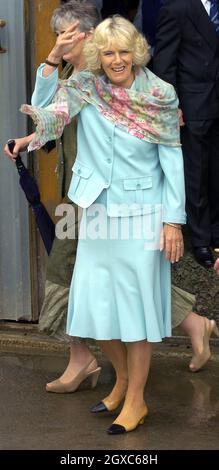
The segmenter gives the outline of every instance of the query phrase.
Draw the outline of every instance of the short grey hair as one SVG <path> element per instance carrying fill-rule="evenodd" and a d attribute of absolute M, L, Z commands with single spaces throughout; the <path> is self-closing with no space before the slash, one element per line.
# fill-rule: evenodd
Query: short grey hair
<path fill-rule="evenodd" d="M 78 1 L 76 0 L 71 0 L 54 10 L 50 23 L 51 29 L 55 32 L 59 29 L 66 23 L 73 23 L 79 19 L 79 25 L 78 29 L 82 32 L 89 32 L 93 28 L 95 28 L 100 21 L 100 15 L 97 8 L 91 1 L 83 0 Z"/>

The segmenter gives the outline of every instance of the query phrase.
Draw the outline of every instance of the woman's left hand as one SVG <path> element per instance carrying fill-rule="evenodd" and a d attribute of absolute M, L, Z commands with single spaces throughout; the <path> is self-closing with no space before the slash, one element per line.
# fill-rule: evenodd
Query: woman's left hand
<path fill-rule="evenodd" d="M 172 263 L 178 262 L 183 255 L 184 251 L 184 245 L 182 232 L 180 228 L 176 228 L 170 225 L 164 223 L 164 224 L 160 240 L 160 251 L 166 250 L 166 259 L 168 260 Z"/>

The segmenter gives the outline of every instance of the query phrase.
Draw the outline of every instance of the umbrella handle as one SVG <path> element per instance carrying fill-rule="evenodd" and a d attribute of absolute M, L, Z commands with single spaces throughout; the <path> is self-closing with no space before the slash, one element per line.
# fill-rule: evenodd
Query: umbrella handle
<path fill-rule="evenodd" d="M 20 154 L 18 154 L 16 159 L 15 162 L 17 168 L 19 171 L 22 166 L 23 168 L 23 164 Z M 7 144 L 11 153 L 13 153 L 13 152 L 15 145 L 15 140 L 13 139 L 9 139 L 7 142 Z"/>
<path fill-rule="evenodd" d="M 7 144 L 11 153 L 13 153 L 13 152 L 15 145 L 15 140 L 13 139 L 9 139 L 7 142 Z"/>
<path fill-rule="evenodd" d="M 40 195 L 36 184 L 33 179 L 29 174 L 21 158 L 19 153 L 15 161 L 18 172 L 20 175 L 20 184 L 25 193 L 28 200 L 29 201 L 35 215 L 37 224 L 48 255 L 50 253 L 53 241 L 55 237 L 55 226 L 52 220 L 47 211 L 43 205 L 40 201 Z M 35 199 L 37 196 L 37 204 L 34 205 L 34 200 L 31 202 L 28 192 L 33 185 L 34 182 L 35 187 L 33 187 L 35 193 Z M 15 139 L 9 139 L 7 144 L 11 153 L 13 153 L 15 143 Z"/>

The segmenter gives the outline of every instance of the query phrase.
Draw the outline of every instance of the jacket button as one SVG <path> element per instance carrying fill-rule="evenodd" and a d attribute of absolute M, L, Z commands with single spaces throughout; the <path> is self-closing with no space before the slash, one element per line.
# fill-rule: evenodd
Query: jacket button
<path fill-rule="evenodd" d="M 78 169 L 78 174 L 81 174 L 81 169 Z"/>
<path fill-rule="evenodd" d="M 107 160 L 107 163 L 111 164 L 109 163 L 111 163 L 111 159 L 109 157 Z"/>
<path fill-rule="evenodd" d="M 141 184 L 139 182 L 136 186 L 137 189 L 141 189 Z"/>

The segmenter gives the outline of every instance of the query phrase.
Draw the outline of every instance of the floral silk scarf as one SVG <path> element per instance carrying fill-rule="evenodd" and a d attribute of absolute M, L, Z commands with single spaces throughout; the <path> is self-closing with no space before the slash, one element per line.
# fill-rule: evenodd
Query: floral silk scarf
<path fill-rule="evenodd" d="M 178 108 L 178 100 L 173 86 L 160 79 L 146 68 L 135 68 L 135 89 L 127 89 L 107 83 L 105 76 L 97 77 L 89 71 L 84 71 L 66 80 L 59 80 L 59 84 L 51 104 L 42 108 L 22 104 L 21 111 L 31 116 L 37 126 L 35 136 L 28 148 L 29 151 L 41 148 L 47 141 L 59 138 L 62 134 L 64 128 L 72 119 L 76 115 L 88 104 L 92 105 L 106 118 L 126 132 L 138 138 L 151 143 L 173 146 L 180 146 Z"/>

